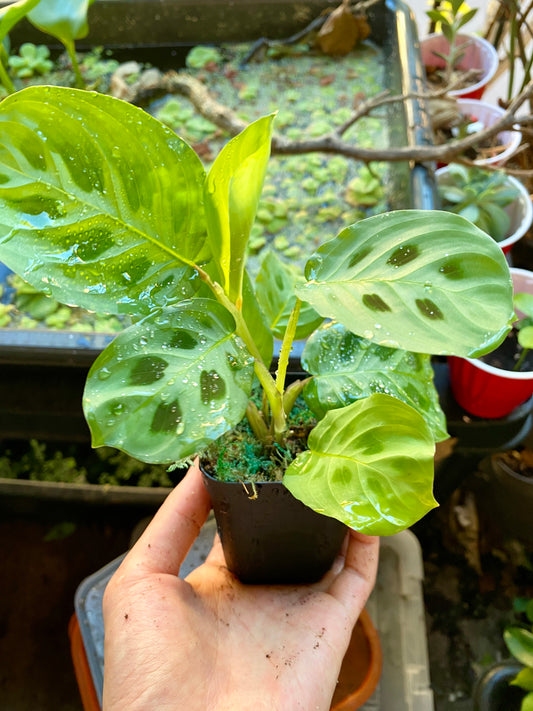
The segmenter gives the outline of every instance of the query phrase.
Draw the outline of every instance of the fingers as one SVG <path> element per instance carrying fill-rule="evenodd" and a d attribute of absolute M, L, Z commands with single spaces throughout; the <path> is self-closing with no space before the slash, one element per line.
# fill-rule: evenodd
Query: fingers
<path fill-rule="evenodd" d="M 367 536 L 351 530 L 349 536 L 349 541 L 343 569 L 332 583 L 328 592 L 344 606 L 354 623 L 362 610 L 375 583 L 379 557 L 379 537 L 373 536 Z"/>
<path fill-rule="evenodd" d="M 168 496 L 143 534 L 128 554 L 121 567 L 129 569 L 137 568 L 144 573 L 167 573 L 178 575 L 180 567 L 206 519 L 210 509 L 210 500 L 202 481 L 197 461 L 195 461 L 182 481 Z"/>

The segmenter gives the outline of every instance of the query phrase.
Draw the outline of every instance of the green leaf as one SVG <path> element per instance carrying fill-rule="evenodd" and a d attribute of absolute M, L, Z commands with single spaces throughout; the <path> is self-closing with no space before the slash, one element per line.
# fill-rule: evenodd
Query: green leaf
<path fill-rule="evenodd" d="M 442 13 L 436 10 L 427 10 L 426 13 L 427 17 L 432 21 L 437 24 L 439 23 L 448 24 L 448 18 Z"/>
<path fill-rule="evenodd" d="M 413 409 L 397 399 L 378 393 L 340 409 L 328 412 L 312 431 L 308 440 L 309 450 L 301 453 L 287 469 L 283 482 L 295 497 L 314 510 L 337 519 L 363 533 L 377 535 L 390 535 L 409 527 L 437 505 L 432 495 L 434 445 L 431 433 L 423 418 Z"/>
<path fill-rule="evenodd" d="M 521 347 L 525 349 L 529 349 L 533 348 L 533 326 L 526 326 L 518 331 L 518 341 Z"/>
<path fill-rule="evenodd" d="M 274 252 L 268 251 L 262 261 L 260 269 L 256 279 L 256 294 L 259 303 L 268 320 L 270 328 L 278 339 L 283 339 L 291 313 L 296 303 L 295 287 L 297 283 L 303 283 L 303 278 L 295 273 L 288 265 L 284 264 Z M 302 303 L 295 335 L 295 339 L 303 339 L 310 335 L 324 320 L 308 304 Z"/>
<path fill-rule="evenodd" d="M 533 295 L 525 292 L 519 292 L 514 295 L 514 303 L 515 309 L 522 312 L 525 315 L 533 319 Z"/>
<path fill-rule="evenodd" d="M 41 0 L 18 0 L 20 1 L 0 9 L 0 44 L 15 25 L 33 9 Z"/>
<path fill-rule="evenodd" d="M 508 266 L 502 251 L 490 237 L 461 217 L 445 211 L 404 210 L 367 218 L 345 229 L 334 239 L 321 246 L 307 263 L 305 271 L 307 283 L 296 288 L 297 294 L 323 316 L 338 321 L 351 331 L 381 345 L 418 352 L 476 357 L 492 350 L 508 333 L 513 318 L 512 285 Z"/>
<path fill-rule="evenodd" d="M 144 313 L 155 305 L 189 296 L 181 286 L 192 273 L 188 265 L 207 256 L 202 194 L 205 174 L 200 160 L 188 145 L 144 111 L 112 97 L 80 90 L 51 87 L 32 87 L 6 98 L 0 105 L 0 260 L 35 286 L 63 302 L 102 312 Z"/>
<path fill-rule="evenodd" d="M 266 321 L 265 316 L 257 300 L 249 275 L 246 271 L 244 275 L 243 296 L 243 307 L 242 314 L 249 330 L 253 335 L 253 339 L 264 362 L 268 368 L 272 360 L 274 347 L 274 337 Z"/>
<path fill-rule="evenodd" d="M 524 699 L 522 701 L 521 707 L 520 711 L 533 711 L 533 693 L 528 693 Z"/>
<path fill-rule="evenodd" d="M 458 21 L 457 29 L 461 28 L 465 25 L 475 16 L 477 12 L 477 8 L 473 8 L 463 14 L 459 22 Z"/>
<path fill-rule="evenodd" d="M 270 154 L 270 146 L 274 114 L 258 119 L 225 145 L 215 160 L 209 172 L 205 186 L 205 205 L 208 233 L 212 251 L 218 265 L 224 291 L 233 303 L 237 303 L 241 296 L 247 243 L 255 216 Z"/>
<path fill-rule="evenodd" d="M 84 395 L 84 412 L 91 429 L 93 446 L 114 446 L 143 461 L 154 463 L 172 462 L 194 455 L 215 439 L 236 425 L 244 415 L 251 391 L 253 375 L 253 360 L 235 334 L 235 323 L 230 313 L 216 301 L 208 299 L 195 299 L 155 314 L 120 333 L 100 355 L 90 369 Z"/>
<path fill-rule="evenodd" d="M 28 18 L 32 24 L 40 30 L 53 36 L 63 42 L 67 42 L 86 37 L 89 30 L 87 20 L 88 7 L 93 4 L 94 0 L 40 0 L 37 6 L 28 13 Z"/>
<path fill-rule="evenodd" d="M 526 668 L 522 669 L 513 680 L 511 684 L 519 687 L 527 691 L 533 692 L 533 668 L 529 667 L 530 668 Z"/>
<path fill-rule="evenodd" d="M 377 345 L 352 333 L 339 323 L 328 323 L 318 330 L 307 340 L 302 356 L 302 364 L 306 371 L 314 376 L 305 386 L 304 397 L 308 406 L 319 419 L 329 410 L 343 407 L 352 402 L 369 396 L 373 393 L 380 392 L 396 397 L 419 411 L 431 429 L 436 440 L 447 439 L 446 420 L 439 404 L 437 392 L 433 383 L 433 370 L 428 356 Z"/>
<path fill-rule="evenodd" d="M 495 204 L 487 203 L 482 207 L 489 219 L 489 228 L 486 230 L 492 238 L 499 242 L 506 238 L 508 235 L 511 222 L 509 215 L 503 208 Z"/>
<path fill-rule="evenodd" d="M 533 667 L 533 632 L 521 627 L 509 627 L 504 630 L 504 640 L 511 654 L 519 661 L 526 666 Z"/>

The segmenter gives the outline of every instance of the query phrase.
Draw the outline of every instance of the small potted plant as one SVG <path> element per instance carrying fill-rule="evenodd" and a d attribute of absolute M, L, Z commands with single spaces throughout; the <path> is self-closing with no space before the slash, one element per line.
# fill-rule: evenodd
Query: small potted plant
<path fill-rule="evenodd" d="M 496 171 L 475 167 L 469 167 L 459 164 L 451 164 L 436 170 L 437 189 L 442 209 L 461 215 L 471 221 L 493 237 L 505 253 L 528 231 L 533 219 L 533 208 L 530 196 L 523 184 L 517 179 L 501 171 Z"/>
<path fill-rule="evenodd" d="M 526 622 L 507 626 L 503 633 L 504 641 L 513 658 L 509 660 L 503 660 L 492 666 L 485 672 L 479 680 L 474 690 L 474 705 L 475 711 L 499 711 L 503 709 L 507 711 L 531 711 L 533 707 L 533 599 L 518 599 L 515 604 L 517 611 L 521 613 Z"/>
<path fill-rule="evenodd" d="M 440 31 L 433 33 L 422 39 L 420 44 L 422 61 L 426 69 L 426 77 L 431 88 L 441 90 L 450 86 L 449 95 L 464 98 L 480 99 L 486 86 L 495 74 L 498 67 L 498 54 L 489 42 L 478 36 L 460 32 L 477 12 L 476 8 L 461 12 L 462 0 L 449 0 L 448 9 L 434 9 L 426 12 L 431 21 L 440 27 Z"/>
<path fill-rule="evenodd" d="M 474 359 L 466 358 L 448 357 L 451 387 L 455 398 L 462 408 L 474 415 L 485 418 L 500 418 L 506 416 L 533 394 L 533 352 L 529 351 L 533 344 L 531 325 L 533 321 L 533 273 L 522 269 L 510 268 L 515 296 L 515 307 L 518 320 L 504 342 L 489 355 Z"/>
<path fill-rule="evenodd" d="M 474 134 L 492 126 L 500 119 L 504 112 L 501 107 L 476 99 L 446 97 L 429 102 L 434 108 L 431 112 L 431 118 L 435 143 L 442 144 Z M 473 147 L 465 151 L 464 156 L 479 166 L 503 164 L 514 154 L 521 142 L 521 131 L 505 130 Z M 439 164 L 440 168 L 445 164 Z"/>
<path fill-rule="evenodd" d="M 59 300 L 103 312 L 130 313 L 136 322 L 116 336 L 95 361 L 87 380 L 83 403 L 94 446 L 112 445 L 144 461 L 175 464 L 219 445 L 211 459 L 202 454 L 208 487 L 213 491 L 221 478 L 231 490 L 218 510 L 220 527 L 235 494 L 240 511 L 234 518 L 242 531 L 235 538 L 221 531 L 223 545 L 232 540 L 256 545 L 252 554 L 225 549 L 230 566 L 244 581 L 293 581 L 319 577 L 330 566 L 348 526 L 367 533 L 389 535 L 408 527 L 436 505 L 432 492 L 434 442 L 447 436 L 433 381 L 429 353 L 477 356 L 492 350 L 507 334 L 513 313 L 511 280 L 503 253 L 492 239 L 464 218 L 444 211 L 405 210 L 377 215 L 350 226 L 315 251 L 301 276 L 274 257 L 265 261 L 254 283 L 246 268 L 247 245 L 269 156 L 273 115 L 260 118 L 227 144 L 207 173 L 189 145 L 142 110 L 108 96 L 57 87 L 32 87 L 6 98 L 0 105 L 0 216 L 4 227 L 0 241 L 0 257 L 12 270 Z M 301 359 L 307 374 L 287 385 L 288 360 L 294 339 L 308 339 Z M 275 370 L 271 371 L 274 335 L 282 340 Z M 316 533 L 329 547 L 317 565 Z M 277 572 L 261 553 L 271 543 Z M 293 507 L 281 526 L 284 504 Z M 258 542 L 258 530 L 264 531 L 267 541 Z M 297 571 L 303 559 L 311 569 Z"/>

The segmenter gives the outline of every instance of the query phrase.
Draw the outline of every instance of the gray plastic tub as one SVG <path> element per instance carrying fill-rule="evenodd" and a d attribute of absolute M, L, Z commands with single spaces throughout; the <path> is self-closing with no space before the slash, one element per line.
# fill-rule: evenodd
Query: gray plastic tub
<path fill-rule="evenodd" d="M 383 652 L 383 670 L 378 687 L 367 703 L 362 707 L 363 711 L 434 711 L 433 696 L 430 683 L 424 608 L 422 591 L 423 569 L 421 550 L 418 540 L 410 530 L 393 536 L 382 538 L 377 583 L 367 604 L 367 609 L 379 633 Z M 104 658 L 104 632 L 102 610 L 102 601 L 105 588 L 123 557 L 115 560 L 83 581 L 76 592 L 75 607 L 89 666 L 99 701 L 102 702 Z M 204 561 L 210 549 L 216 527 L 214 519 L 210 516 L 184 563 L 179 574 L 184 577 Z"/>

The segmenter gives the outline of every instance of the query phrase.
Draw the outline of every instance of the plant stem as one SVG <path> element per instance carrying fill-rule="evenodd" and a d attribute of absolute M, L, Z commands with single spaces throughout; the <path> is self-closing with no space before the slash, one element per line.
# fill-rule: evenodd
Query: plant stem
<path fill-rule="evenodd" d="M 530 349 L 526 348 L 524 348 L 521 353 L 518 360 L 513 369 L 513 373 L 515 371 L 519 371 Z"/>
<path fill-rule="evenodd" d="M 85 82 L 83 78 L 80 70 L 78 61 L 76 55 L 74 42 L 69 40 L 64 40 L 63 43 L 65 47 L 71 62 L 75 78 L 76 87 L 81 89 L 85 89 Z"/>
<path fill-rule="evenodd" d="M 236 325 L 236 333 L 243 340 L 254 360 L 254 370 L 268 400 L 271 410 L 274 439 L 279 444 L 283 444 L 283 434 L 287 428 L 282 394 L 278 390 L 274 379 L 264 362 L 260 353 L 250 333 L 241 311 L 232 302 L 218 283 L 213 281 L 205 271 L 197 267 L 198 272 L 203 281 L 210 287 L 218 301 L 233 315 Z"/>
<path fill-rule="evenodd" d="M 15 88 L 10 78 L 4 65 L 4 59 L 7 55 L 3 47 L 0 44 L 0 82 L 10 94 L 15 93 Z"/>
<path fill-rule="evenodd" d="M 295 336 L 301 305 L 301 301 L 297 296 L 295 305 L 292 310 L 284 335 L 281 347 L 276 378 L 276 386 L 279 392 L 283 394 L 285 387 L 285 381 L 289 358 Z"/>

